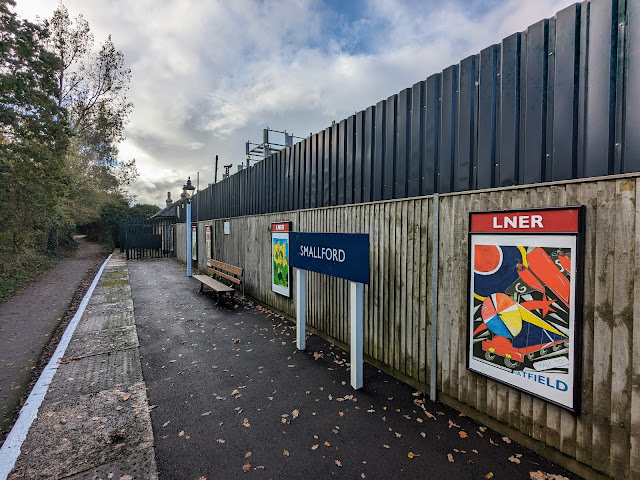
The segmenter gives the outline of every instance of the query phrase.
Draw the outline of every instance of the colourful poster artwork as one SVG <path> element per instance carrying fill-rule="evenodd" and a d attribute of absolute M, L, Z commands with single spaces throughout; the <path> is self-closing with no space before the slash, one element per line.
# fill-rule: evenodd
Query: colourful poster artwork
<path fill-rule="evenodd" d="M 205 238 L 206 252 L 207 266 L 211 266 L 212 252 L 212 229 L 211 225 L 206 225 L 205 228 Z"/>
<path fill-rule="evenodd" d="M 288 293 L 289 289 L 289 265 L 288 260 L 289 256 L 288 245 L 288 238 L 276 238 L 275 234 L 272 240 L 273 276 L 273 287 L 280 287 Z"/>
<path fill-rule="evenodd" d="M 192 228 L 191 242 L 192 246 L 192 260 L 196 261 L 197 259 L 197 227 L 194 225 Z"/>
<path fill-rule="evenodd" d="M 272 223 L 271 246 L 272 244 L 272 291 L 279 294 L 290 297 L 290 277 L 289 254 L 289 240 L 290 222 L 281 222 L 279 223 Z"/>
<path fill-rule="evenodd" d="M 576 237 L 571 235 L 504 235 L 474 234 L 471 239 L 470 322 L 469 368 L 569 409 L 574 409 L 575 319 L 575 283 L 572 276 L 576 271 Z"/>

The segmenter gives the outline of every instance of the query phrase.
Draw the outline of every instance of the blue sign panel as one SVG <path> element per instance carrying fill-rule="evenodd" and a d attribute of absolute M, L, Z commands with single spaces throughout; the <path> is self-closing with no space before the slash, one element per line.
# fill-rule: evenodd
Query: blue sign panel
<path fill-rule="evenodd" d="M 312 233 L 290 232 L 290 266 L 300 269 L 312 271 L 365 284 L 369 284 L 369 234 L 321 233 Z"/>

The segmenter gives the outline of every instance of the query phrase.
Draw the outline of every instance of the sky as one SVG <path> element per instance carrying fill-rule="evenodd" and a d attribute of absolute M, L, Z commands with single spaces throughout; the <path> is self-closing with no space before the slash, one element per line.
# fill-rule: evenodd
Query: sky
<path fill-rule="evenodd" d="M 149 203 L 164 207 L 168 191 L 177 200 L 189 175 L 195 186 L 198 171 L 201 189 L 213 182 L 215 154 L 219 156 L 218 182 L 222 176 L 222 165 L 245 163 L 245 141 L 261 143 L 263 128 L 284 130 L 298 137 L 307 137 L 410 86 L 536 22 L 576 2 L 564 0 L 268 0 L 64 0 L 72 18 L 80 14 L 88 21 L 98 46 L 110 35 L 132 72 L 129 98 L 134 104 L 120 149 L 122 159 L 135 158 L 140 177 L 129 189 L 139 203 Z M 30 20 L 51 17 L 59 0 L 18 0 L 15 10 L 20 17 Z"/>

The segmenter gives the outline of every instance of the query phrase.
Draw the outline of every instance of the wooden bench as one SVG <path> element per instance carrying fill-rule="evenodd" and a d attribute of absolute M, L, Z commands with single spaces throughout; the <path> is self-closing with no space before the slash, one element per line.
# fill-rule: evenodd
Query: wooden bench
<path fill-rule="evenodd" d="M 230 293 L 232 297 L 235 290 L 232 285 L 226 285 L 212 277 L 216 276 L 222 279 L 229 280 L 232 284 L 241 285 L 243 278 L 243 268 L 235 266 L 214 260 L 209 260 L 210 267 L 209 270 L 211 277 L 207 275 L 193 275 L 193 278 L 200 282 L 200 287 L 199 291 L 203 293 L 205 285 L 217 294 L 217 300 L 216 304 L 218 304 L 222 294 Z"/>

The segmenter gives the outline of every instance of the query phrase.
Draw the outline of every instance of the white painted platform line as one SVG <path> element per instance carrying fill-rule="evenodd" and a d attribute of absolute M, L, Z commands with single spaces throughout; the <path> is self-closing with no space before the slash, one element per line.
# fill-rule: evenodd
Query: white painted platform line
<path fill-rule="evenodd" d="M 17 421 L 0 449 L 0 480 L 6 480 L 14 466 L 20 454 L 22 445 L 33 422 L 36 418 L 40 407 L 59 365 L 79 321 L 82 316 L 103 271 L 111 256 L 110 254 L 98 271 L 92 283 L 65 331 L 53 355 L 38 380 L 21 410 Z"/>

